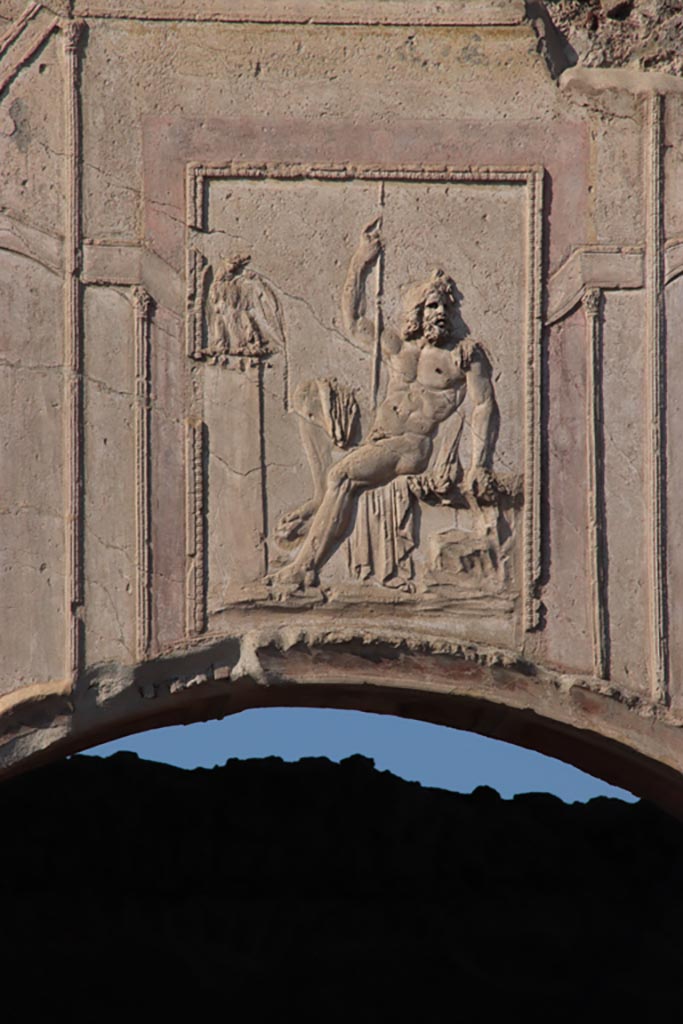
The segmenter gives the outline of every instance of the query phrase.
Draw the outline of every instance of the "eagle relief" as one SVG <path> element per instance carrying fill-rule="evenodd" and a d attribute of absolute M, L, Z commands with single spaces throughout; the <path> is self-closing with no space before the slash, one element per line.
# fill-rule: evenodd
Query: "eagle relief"
<path fill-rule="evenodd" d="M 331 374 L 306 375 L 306 361 L 293 359 L 294 337 L 302 327 L 289 325 L 287 280 L 276 281 L 245 254 L 208 260 L 201 280 L 204 372 L 231 377 L 230 384 L 209 384 L 209 543 L 216 575 L 223 569 L 222 584 L 210 586 L 210 613 L 238 605 L 279 603 L 292 608 L 330 603 L 460 607 L 469 614 L 510 613 L 519 587 L 518 518 L 523 502 L 522 475 L 498 460 L 497 446 L 501 425 L 495 344 L 472 336 L 461 315 L 462 295 L 448 267 L 433 269 L 425 279 L 404 285 L 397 316 L 385 318 L 382 294 L 385 266 L 392 256 L 384 241 L 381 216 L 361 228 L 338 295 L 339 314 L 334 331 L 339 356 Z M 363 355 L 368 376 L 345 372 L 344 345 Z M 294 488 L 286 463 L 299 464 Z"/>

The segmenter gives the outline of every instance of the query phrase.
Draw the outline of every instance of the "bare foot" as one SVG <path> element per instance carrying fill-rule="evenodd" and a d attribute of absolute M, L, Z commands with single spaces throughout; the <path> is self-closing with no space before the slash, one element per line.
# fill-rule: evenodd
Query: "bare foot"
<path fill-rule="evenodd" d="M 294 563 L 290 563 L 269 577 L 267 582 L 275 588 L 283 588 L 292 593 L 298 590 L 304 590 L 317 585 L 317 573 L 313 569 L 299 566 Z"/>
<path fill-rule="evenodd" d="M 415 585 L 413 581 L 400 577 L 393 577 L 382 582 L 382 585 L 389 589 L 402 591 L 403 592 L 409 594 L 415 593 Z"/>

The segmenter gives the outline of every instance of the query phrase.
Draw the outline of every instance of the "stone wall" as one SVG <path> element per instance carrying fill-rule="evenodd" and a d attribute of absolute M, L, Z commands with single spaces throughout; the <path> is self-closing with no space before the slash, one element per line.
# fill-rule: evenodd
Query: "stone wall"
<path fill-rule="evenodd" d="M 269 703 L 325 703 L 431 717 L 546 749 L 675 804 L 683 763 L 679 594 L 682 576 L 677 338 L 683 283 L 683 84 L 671 65 L 581 52 L 574 8 L 499 0 L 358 4 L 353 0 L 233 3 L 78 0 L 72 4 L 0 4 L 6 32 L 0 47 L 0 279 L 3 291 L 3 672 L 0 682 L 3 765 L 9 770 L 126 730 Z M 647 7 L 601 10 L 584 31 L 604 39 L 646 22 Z"/>

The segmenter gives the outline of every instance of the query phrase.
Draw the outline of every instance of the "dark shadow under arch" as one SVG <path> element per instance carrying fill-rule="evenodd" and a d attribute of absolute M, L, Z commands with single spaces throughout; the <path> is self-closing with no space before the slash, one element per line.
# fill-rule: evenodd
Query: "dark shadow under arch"
<path fill-rule="evenodd" d="M 527 748 L 558 759 L 653 802 L 683 820 L 683 777 L 676 766 L 683 737 L 679 725 L 658 715 L 651 705 L 590 680 L 556 674 L 528 663 L 502 661 L 473 646 L 451 655 L 408 651 L 404 645 L 352 642 L 311 646 L 300 641 L 286 650 L 271 643 L 246 645 L 223 641 L 208 649 L 140 667 L 123 678 L 112 679 L 103 665 L 74 693 L 35 694 L 30 706 L 19 701 L 6 721 L 1 753 L 6 777 L 58 757 L 153 728 L 217 719 L 246 710 L 270 707 L 305 707 L 368 711 L 458 728 Z"/>

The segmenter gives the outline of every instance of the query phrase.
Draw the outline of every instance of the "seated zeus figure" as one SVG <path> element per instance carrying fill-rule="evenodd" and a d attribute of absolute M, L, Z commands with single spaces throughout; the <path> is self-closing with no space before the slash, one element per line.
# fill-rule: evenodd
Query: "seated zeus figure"
<path fill-rule="evenodd" d="M 273 576 L 273 582 L 297 588 L 316 585 L 319 571 L 351 528 L 358 496 L 364 491 L 384 486 L 403 476 L 422 476 L 422 489 L 437 493 L 456 461 L 464 417 L 457 411 L 468 396 L 471 403 L 471 464 L 459 487 L 470 496 L 484 495 L 492 483 L 491 464 L 498 428 L 498 412 L 492 380 L 491 365 L 483 347 L 470 339 L 458 340 L 456 332 L 458 295 L 454 281 L 439 269 L 426 281 L 411 288 L 406 296 L 401 334 L 385 327 L 381 334 L 381 351 L 390 373 L 386 397 L 378 407 L 369 434 L 330 468 L 314 500 L 285 518 L 285 523 L 297 521 L 297 535 L 306 534 L 294 559 Z M 364 228 L 344 285 L 342 307 L 345 326 L 353 338 L 372 351 L 375 343 L 375 325 L 365 317 L 367 278 L 382 249 L 378 221 Z M 437 431 L 440 439 L 437 466 L 431 465 Z"/>

